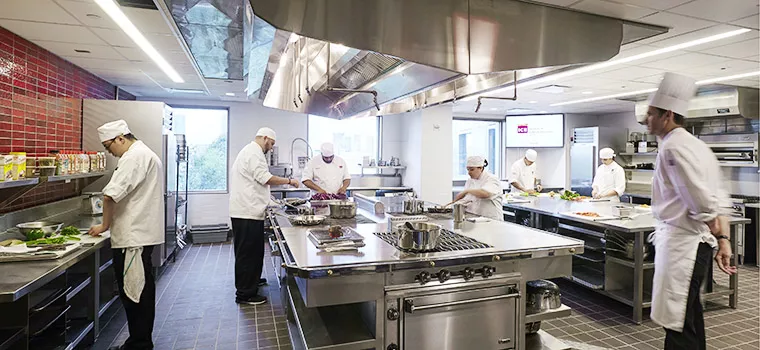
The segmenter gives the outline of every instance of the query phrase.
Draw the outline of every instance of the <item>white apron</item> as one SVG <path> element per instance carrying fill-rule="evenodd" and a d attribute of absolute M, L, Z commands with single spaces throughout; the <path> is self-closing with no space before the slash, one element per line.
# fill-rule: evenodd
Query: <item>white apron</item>
<path fill-rule="evenodd" d="M 683 331 L 689 289 L 694 268 L 698 247 L 701 242 L 711 243 L 709 240 L 697 233 L 687 231 L 660 222 L 649 238 L 649 242 L 654 244 L 655 252 L 655 265 L 652 295 L 651 319 L 658 324 L 668 329 L 679 332 Z"/>

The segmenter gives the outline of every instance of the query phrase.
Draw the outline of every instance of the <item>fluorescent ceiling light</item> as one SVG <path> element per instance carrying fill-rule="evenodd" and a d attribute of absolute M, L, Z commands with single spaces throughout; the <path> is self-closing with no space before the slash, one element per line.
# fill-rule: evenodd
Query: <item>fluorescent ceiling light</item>
<path fill-rule="evenodd" d="M 581 103 L 598 101 L 603 100 L 624 97 L 650 93 L 658 90 L 658 88 L 649 88 L 651 89 L 640 90 L 631 92 L 621 93 L 610 95 L 596 97 L 590 98 L 571 101 L 564 102 L 552 104 L 550 106 L 554 107 Z"/>
<path fill-rule="evenodd" d="M 229 93 L 225 93 L 226 96 L 235 96 L 235 93 L 227 92 Z"/>
<path fill-rule="evenodd" d="M 582 94 L 587 95 L 593 94 L 593 91 L 583 91 Z"/>
<path fill-rule="evenodd" d="M 533 109 L 519 108 L 514 108 L 507 110 L 507 113 L 522 113 L 531 112 L 532 110 Z"/>
<path fill-rule="evenodd" d="M 651 88 L 649 89 L 641 90 L 630 92 L 616 94 L 583 99 L 558 103 L 553 104 L 549 106 L 559 106 L 575 104 L 610 99 L 639 95 L 640 94 L 646 94 L 654 92 L 658 90 L 658 88 Z M 760 71 L 753 72 L 740 74 L 697 81 L 695 85 L 705 85 L 720 82 L 734 80 L 756 76 L 760 76 Z"/>
<path fill-rule="evenodd" d="M 188 89 L 177 89 L 171 88 L 166 90 L 171 93 L 177 93 L 196 94 L 206 94 L 206 92 L 202 90 Z"/>
<path fill-rule="evenodd" d="M 576 75 L 610 67 L 660 55 L 667 53 L 692 47 L 740 35 L 752 31 L 749 29 L 744 28 L 706 37 L 639 54 L 623 58 L 603 62 L 542 77 L 523 83 L 518 84 L 518 87 L 527 87 L 539 84 L 543 84 Z M 511 83 L 501 88 L 488 93 L 489 96 L 505 91 L 513 86 Z"/>
<path fill-rule="evenodd" d="M 161 69 L 174 83 L 184 83 L 184 81 L 174 69 L 159 53 L 142 34 L 122 11 L 118 5 L 112 0 L 94 0 L 116 23 Z"/>
<path fill-rule="evenodd" d="M 735 80 L 749 77 L 758 76 L 760 75 L 760 71 L 756 71 L 754 72 L 746 73 L 729 76 L 709 79 L 698 81 L 697 80 L 696 85 L 703 85 L 720 82 L 724 81 Z"/>
<path fill-rule="evenodd" d="M 536 101 L 529 101 L 530 104 L 534 104 L 538 102 Z"/>

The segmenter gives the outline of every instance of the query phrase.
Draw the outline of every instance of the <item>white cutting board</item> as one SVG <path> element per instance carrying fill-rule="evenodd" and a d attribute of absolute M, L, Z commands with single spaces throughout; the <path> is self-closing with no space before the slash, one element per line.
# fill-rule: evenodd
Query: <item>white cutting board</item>
<path fill-rule="evenodd" d="M 564 212 L 560 214 L 567 216 L 584 220 L 593 221 L 615 220 L 620 218 L 618 218 L 610 215 L 608 216 L 602 215 L 598 217 L 590 217 L 586 216 L 578 215 L 573 212 Z"/>

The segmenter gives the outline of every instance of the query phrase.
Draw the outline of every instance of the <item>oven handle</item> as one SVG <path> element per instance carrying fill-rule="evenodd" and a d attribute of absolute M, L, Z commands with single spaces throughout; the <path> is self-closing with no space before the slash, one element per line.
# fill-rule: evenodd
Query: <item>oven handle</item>
<path fill-rule="evenodd" d="M 429 310 L 430 309 L 468 304 L 502 299 L 515 298 L 520 298 L 520 293 L 514 293 L 510 294 L 500 295 L 479 298 L 469 299 L 458 301 L 449 302 L 434 304 L 427 305 L 415 306 L 413 300 L 409 299 L 405 300 L 405 311 L 411 314 L 417 311 Z"/>

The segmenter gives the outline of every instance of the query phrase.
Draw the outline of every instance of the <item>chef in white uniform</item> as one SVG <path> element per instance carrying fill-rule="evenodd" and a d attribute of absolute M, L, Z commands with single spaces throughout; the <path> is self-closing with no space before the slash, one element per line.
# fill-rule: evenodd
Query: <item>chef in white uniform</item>
<path fill-rule="evenodd" d="M 525 156 L 512 164 L 510 173 L 511 193 L 516 194 L 523 192 L 533 193 L 542 189 L 540 185 L 536 186 L 536 169 L 537 151 L 530 149 L 526 151 Z"/>
<path fill-rule="evenodd" d="M 727 193 L 722 186 L 723 181 L 717 159 L 708 146 L 682 127 L 690 99 L 695 95 L 696 87 L 693 79 L 668 72 L 651 98 L 645 122 L 650 133 L 658 136 L 659 146 L 653 182 L 652 201 L 653 213 L 658 222 L 655 231 L 649 238 L 656 250 L 651 315 L 651 319 L 665 328 L 666 334 L 664 349 L 706 349 L 706 343 L 702 305 L 700 301 L 700 287 L 704 280 L 713 250 L 717 248 L 715 259 L 720 269 L 729 275 L 735 273 L 737 268 L 730 266 L 731 250 L 727 220 L 724 207 L 730 205 Z"/>
<path fill-rule="evenodd" d="M 321 147 L 321 156 L 313 159 L 309 162 L 304 170 L 302 177 L 302 183 L 312 190 L 312 194 L 317 193 L 344 194 L 349 186 L 351 181 L 351 177 L 347 166 L 344 159 L 335 155 L 334 150 L 334 145 L 331 143 L 324 143 Z"/>
<path fill-rule="evenodd" d="M 164 207 L 162 178 L 163 174 L 161 161 L 155 153 L 131 133 L 126 122 L 121 120 L 104 124 L 98 130 L 99 138 L 106 150 L 119 159 L 117 166 L 108 183 L 103 190 L 104 198 L 102 224 L 90 227 L 89 235 L 97 236 L 110 229 L 113 264 L 120 295 L 127 317 L 129 332 L 129 337 L 119 349 L 153 349 L 152 334 L 155 315 L 155 281 L 151 257 L 154 247 L 164 243 Z"/>
<path fill-rule="evenodd" d="M 619 164 L 614 161 L 614 151 L 610 148 L 602 148 L 599 153 L 602 163 L 598 168 L 592 184 L 592 197 L 598 199 L 608 199 L 612 202 L 620 202 L 619 197 L 624 193 L 626 186 L 626 180 L 624 170 Z"/>
<path fill-rule="evenodd" d="M 467 211 L 494 220 L 503 221 L 503 212 L 502 199 L 503 191 L 500 180 L 494 175 L 484 170 L 488 163 L 483 157 L 477 156 L 472 156 L 467 158 L 466 168 L 470 177 L 465 184 L 465 190 L 457 195 L 452 203 L 459 202 L 466 205 Z"/>
<path fill-rule="evenodd" d="M 266 279 L 261 278 L 265 247 L 265 239 L 264 222 L 266 215 L 266 208 L 271 202 L 270 185 L 290 185 L 298 188 L 299 184 L 297 180 L 275 176 L 270 173 L 265 154 L 273 149 L 277 138 L 274 130 L 264 127 L 257 131 L 254 141 L 245 146 L 236 157 L 229 175 L 230 181 L 230 190 L 229 209 L 232 227 L 235 259 L 235 279 L 236 295 L 235 302 L 239 304 L 257 305 L 267 303 L 267 298 L 258 293 L 258 287 L 267 284 Z"/>

